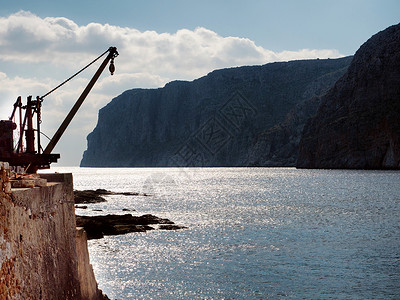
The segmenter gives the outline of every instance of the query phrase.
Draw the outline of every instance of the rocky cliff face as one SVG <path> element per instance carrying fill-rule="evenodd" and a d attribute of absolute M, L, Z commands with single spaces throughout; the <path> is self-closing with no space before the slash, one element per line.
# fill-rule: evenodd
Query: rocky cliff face
<path fill-rule="evenodd" d="M 255 145 L 250 148 L 248 162 L 248 166 L 295 166 L 297 160 L 299 143 L 304 126 L 307 120 L 314 116 L 320 104 L 320 97 L 312 97 L 298 104 L 293 108 L 289 112 L 286 116 L 284 121 L 261 133 L 257 138 Z M 344 74 L 346 68 L 322 76 L 319 80 L 315 82 L 315 90 L 318 90 L 320 94 L 323 94 L 331 88 L 340 76 Z"/>
<path fill-rule="evenodd" d="M 359 48 L 347 72 L 323 98 L 317 114 L 314 118 L 310 119 L 304 129 L 300 145 L 297 167 L 304 168 L 347 168 L 370 169 L 400 169 L 400 163 L 400 23 L 376 34 Z"/>
<path fill-rule="evenodd" d="M 303 128 L 307 120 L 315 114 L 320 103 L 320 97 L 314 97 L 295 106 L 287 115 L 284 121 L 276 125 L 259 135 L 255 144 L 250 150 L 249 155 L 249 166 L 268 166 L 272 167 L 291 166 L 295 166 L 297 161 L 299 144 Z"/>
<path fill-rule="evenodd" d="M 100 110 L 97 126 L 88 137 L 88 147 L 81 162 L 81 166 L 241 166 L 250 164 L 263 165 L 270 157 L 257 161 L 254 157 L 258 151 L 262 152 L 262 133 L 289 119 L 288 113 L 295 108 L 295 113 L 301 111 L 302 103 L 307 100 L 322 95 L 347 70 L 351 57 L 337 59 L 296 61 L 281 63 L 274 63 L 261 66 L 245 67 L 218 70 L 192 82 L 178 81 L 172 82 L 160 89 L 135 89 L 127 91 L 114 99 L 105 107 Z M 297 142 L 304 122 L 302 117 L 295 117 L 300 120 L 293 130 L 296 135 Z M 282 161 L 282 163 L 295 162 L 296 150 Z"/>

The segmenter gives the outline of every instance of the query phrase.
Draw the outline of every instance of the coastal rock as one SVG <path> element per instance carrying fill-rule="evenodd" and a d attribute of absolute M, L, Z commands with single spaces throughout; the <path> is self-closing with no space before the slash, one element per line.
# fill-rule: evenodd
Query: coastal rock
<path fill-rule="evenodd" d="M 75 208 L 80 209 L 86 209 L 89 207 L 84 205 L 85 206 L 83 206 L 75 205 Z"/>
<path fill-rule="evenodd" d="M 84 228 L 87 233 L 88 239 L 95 239 L 104 237 L 104 235 L 116 235 L 134 232 L 144 232 L 150 230 L 154 230 L 154 228 L 148 225 L 161 224 L 173 225 L 174 223 L 170 220 L 161 218 L 148 214 L 141 216 L 132 216 L 131 214 L 119 215 L 112 215 L 99 216 L 76 216 L 76 225 Z M 175 228 L 171 227 L 168 229 L 181 229 L 185 227 L 175 225 Z"/>
<path fill-rule="evenodd" d="M 400 23 L 374 35 L 365 43 L 360 48 L 356 53 L 347 72 L 322 99 L 316 116 L 309 120 L 304 128 L 299 148 L 297 167 L 302 168 L 342 168 L 365 169 L 400 169 Z"/>
<path fill-rule="evenodd" d="M 74 198 L 75 204 L 90 204 L 95 203 L 106 202 L 106 200 L 102 197 L 100 196 L 98 192 L 92 190 L 88 190 L 80 191 L 74 190 Z"/>
<path fill-rule="evenodd" d="M 122 211 L 126 211 L 124 212 L 129 211 L 135 211 L 135 209 L 131 209 L 123 208 Z"/>
<path fill-rule="evenodd" d="M 181 81 L 173 81 L 158 89 L 134 89 L 126 91 L 100 110 L 97 126 L 87 138 L 88 147 L 83 156 L 80 166 L 101 167 L 184 166 L 245 166 L 249 164 L 249 156 L 256 153 L 253 148 L 262 133 L 285 121 L 289 112 L 297 105 L 311 98 L 320 96 L 344 73 L 350 63 L 351 57 L 336 59 L 321 59 L 272 63 L 260 66 L 247 66 L 213 71 L 207 75 L 191 82 Z M 290 157 L 278 163 L 285 165 L 288 161 L 293 162 L 296 158 Z M 261 143 L 258 148 L 262 151 Z"/>
<path fill-rule="evenodd" d="M 187 227 L 179 225 L 170 224 L 168 225 L 161 225 L 160 224 L 159 229 L 164 230 L 174 230 L 183 229 L 187 229 Z"/>
<path fill-rule="evenodd" d="M 74 190 L 74 198 L 75 204 L 90 204 L 95 203 L 106 202 L 106 199 L 101 196 L 106 195 L 114 195 L 135 196 L 150 196 L 147 194 L 143 193 L 143 194 L 135 192 L 114 192 L 103 189 L 98 189 L 94 190 L 85 190 L 81 191 L 77 190 Z"/>

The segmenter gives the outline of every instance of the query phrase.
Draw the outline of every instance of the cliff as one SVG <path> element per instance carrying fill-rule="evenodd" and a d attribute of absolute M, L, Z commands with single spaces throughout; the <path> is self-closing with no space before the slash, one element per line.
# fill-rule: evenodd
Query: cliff
<path fill-rule="evenodd" d="M 33 184 L 31 188 L 11 188 L 5 164 L 1 163 L 0 190 L 0 299 L 105 299 L 103 295 L 97 287 L 92 268 L 89 262 L 89 258 L 85 236 L 82 230 L 76 231 L 72 181 L 72 174 L 41 174 L 41 177 L 34 180 L 29 179 L 24 182 Z"/>
<path fill-rule="evenodd" d="M 376 34 L 363 44 L 356 53 L 347 72 L 321 100 L 321 104 L 315 117 L 309 120 L 304 128 L 299 148 L 297 167 L 302 168 L 344 168 L 367 169 L 400 169 L 400 163 L 400 23 Z"/>
<path fill-rule="evenodd" d="M 250 148 L 249 155 L 249 166 L 268 166 L 272 167 L 289 166 L 295 166 L 297 161 L 299 144 L 303 128 L 307 120 L 313 116 L 317 110 L 320 103 L 320 97 L 314 97 L 295 106 L 286 116 L 285 120 L 260 134 L 258 137 L 254 146 Z"/>
<path fill-rule="evenodd" d="M 288 113 L 309 99 L 319 96 L 332 86 L 337 79 L 344 74 L 350 62 L 350 57 L 338 59 L 294 61 L 267 64 L 262 66 L 241 67 L 214 71 L 207 75 L 191 82 L 181 81 L 174 81 L 159 89 L 130 89 L 114 99 L 105 107 L 100 110 L 97 126 L 87 138 L 88 145 L 81 162 L 81 166 L 109 167 L 116 166 L 136 167 L 141 166 L 225 166 L 266 165 L 273 156 L 258 160 L 253 156 L 262 151 L 264 141 L 262 137 L 268 130 L 288 119 Z M 298 123 L 287 138 L 298 141 L 304 121 L 298 117 Z M 280 160 L 279 165 L 294 164 L 298 151 L 293 151 Z"/>

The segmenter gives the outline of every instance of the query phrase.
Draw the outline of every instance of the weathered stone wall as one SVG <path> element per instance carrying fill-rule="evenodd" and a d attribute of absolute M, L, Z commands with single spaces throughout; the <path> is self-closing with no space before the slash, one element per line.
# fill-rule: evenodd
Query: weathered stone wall
<path fill-rule="evenodd" d="M 71 174 L 40 175 L 48 180 L 47 184 L 41 187 L 27 188 L 14 188 L 7 191 L 7 176 L 3 170 L 0 182 L 1 188 L 0 197 L 0 299 L 98 299 L 101 295 L 94 280 L 94 294 L 81 293 L 81 283 L 78 268 L 84 269 L 89 266 L 88 257 L 80 260 L 77 255 L 76 241 L 82 242 L 82 238 L 77 238 L 75 220 L 72 178 Z M 85 265 L 78 264 L 86 261 Z M 90 267 L 89 273 L 93 273 Z M 88 287 L 83 288 L 87 291 Z"/>
<path fill-rule="evenodd" d="M 82 227 L 78 227 L 76 231 L 76 248 L 78 260 L 78 274 L 80 283 L 82 299 L 104 299 L 102 292 L 98 289 L 92 266 L 90 262 L 87 241 L 87 236 L 86 232 Z"/>

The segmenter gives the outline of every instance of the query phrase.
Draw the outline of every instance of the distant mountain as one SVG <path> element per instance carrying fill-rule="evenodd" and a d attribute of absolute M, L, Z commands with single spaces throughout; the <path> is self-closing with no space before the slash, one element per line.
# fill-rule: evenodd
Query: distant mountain
<path fill-rule="evenodd" d="M 347 72 L 321 100 L 321 104 L 315 117 L 309 120 L 305 128 L 301 139 L 297 167 L 304 168 L 345 168 L 368 169 L 400 169 L 400 23 L 376 34 L 360 47 L 356 53 Z"/>
<path fill-rule="evenodd" d="M 88 147 L 83 156 L 81 166 L 107 167 L 118 166 L 201 166 L 294 165 L 297 157 L 298 142 L 306 119 L 314 114 L 319 103 L 318 99 L 345 73 L 352 57 L 337 59 L 320 59 L 273 63 L 260 66 L 239 67 L 214 71 L 203 77 L 191 82 L 181 81 L 170 82 L 165 87 L 156 89 L 131 89 L 115 98 L 106 106 L 99 111 L 98 125 L 88 137 Z"/>

